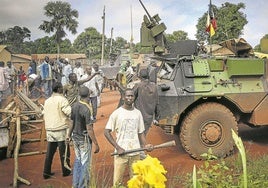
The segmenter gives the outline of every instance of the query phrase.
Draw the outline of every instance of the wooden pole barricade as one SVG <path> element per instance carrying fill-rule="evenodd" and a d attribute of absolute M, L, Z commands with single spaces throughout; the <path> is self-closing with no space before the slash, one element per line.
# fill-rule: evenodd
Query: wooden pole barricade
<path fill-rule="evenodd" d="M 21 133 L 20 114 L 20 110 L 21 109 L 17 108 L 16 112 L 16 120 L 17 138 L 16 145 L 14 153 L 14 170 L 13 183 L 13 187 L 17 187 L 17 184 L 18 180 L 23 183 L 27 185 L 28 185 L 32 184 L 27 180 L 19 176 L 19 168 L 18 161 L 19 151 L 21 143 Z"/>
<path fill-rule="evenodd" d="M 41 108 L 30 99 L 26 95 L 19 91 L 15 91 L 16 95 L 8 97 L 4 103 L 8 105 L 2 109 L 2 105 L 0 110 L 1 116 L 4 118 L 0 121 L 1 125 L 1 128 L 5 128 L 8 129 L 8 141 L 6 158 L 14 157 L 14 170 L 13 183 L 13 187 L 17 187 L 19 181 L 27 185 L 31 184 L 29 181 L 19 176 L 19 164 L 18 157 L 21 156 L 32 155 L 37 154 L 41 154 L 47 151 L 43 150 L 45 143 L 45 131 L 43 125 L 35 126 L 30 123 L 42 123 L 43 121 L 42 119 Z M 19 153 L 22 141 L 33 142 L 40 141 L 40 149 L 37 151 L 33 151 L 25 153 Z M 23 139 L 22 136 L 23 135 L 35 132 L 40 131 L 40 137 L 36 139 L 28 139 L 30 138 Z M 31 118 L 34 117 L 34 119 Z"/>

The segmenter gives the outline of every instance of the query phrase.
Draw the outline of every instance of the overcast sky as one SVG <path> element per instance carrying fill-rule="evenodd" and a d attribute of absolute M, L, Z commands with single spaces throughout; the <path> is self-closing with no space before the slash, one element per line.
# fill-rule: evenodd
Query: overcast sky
<path fill-rule="evenodd" d="M 108 38 L 111 37 L 111 28 L 113 28 L 113 38 L 120 36 L 129 41 L 131 36 L 131 9 L 132 11 L 132 19 L 134 43 L 140 42 L 140 26 L 145 12 L 139 2 L 139 0 L 82 0 L 64 0 L 71 4 L 72 9 L 76 9 L 79 13 L 78 23 L 79 22 L 78 32 L 75 36 L 69 33 L 67 37 L 72 41 L 87 27 L 94 27 L 102 34 L 102 17 L 104 6 L 106 15 L 105 34 Z M 166 33 L 172 33 L 173 31 L 182 30 L 188 33 L 188 37 L 195 40 L 196 26 L 198 20 L 208 9 L 209 0 L 143 0 L 143 1 L 151 16 L 158 14 L 167 27 Z M 0 0 L 0 32 L 14 26 L 27 27 L 31 32 L 31 41 L 48 35 L 38 29 L 43 20 L 50 20 L 44 16 L 44 7 L 49 0 Z M 212 4 L 215 4 L 218 8 L 223 3 L 228 1 L 235 4 L 242 2 L 246 5 L 246 7 L 243 12 L 247 15 L 248 24 L 244 27 L 243 36 L 253 47 L 259 43 L 261 38 L 266 34 L 268 34 L 268 26 L 267 22 L 268 14 L 268 0 L 212 0 Z"/>

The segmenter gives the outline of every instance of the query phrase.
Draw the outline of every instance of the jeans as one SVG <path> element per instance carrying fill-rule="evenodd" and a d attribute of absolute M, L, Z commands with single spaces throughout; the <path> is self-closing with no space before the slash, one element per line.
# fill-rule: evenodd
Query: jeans
<path fill-rule="evenodd" d="M 46 99 L 50 97 L 52 93 L 52 80 L 44 80 L 43 84 L 43 88 L 45 95 L 45 97 Z"/>
<path fill-rule="evenodd" d="M 92 145 L 89 139 L 88 135 L 85 134 L 83 139 L 82 140 L 80 135 L 80 137 L 74 134 L 73 134 L 72 138 L 73 138 L 74 149 L 76 158 L 75 159 L 73 171 L 73 188 L 85 188 L 89 187 L 90 180 L 91 156 L 91 149 Z"/>

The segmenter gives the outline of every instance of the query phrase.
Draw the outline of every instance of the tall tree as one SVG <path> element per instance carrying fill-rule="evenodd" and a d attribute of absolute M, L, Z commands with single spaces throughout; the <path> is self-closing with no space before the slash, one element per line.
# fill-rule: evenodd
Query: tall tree
<path fill-rule="evenodd" d="M 45 15 L 52 19 L 49 21 L 43 21 L 43 22 L 39 27 L 40 30 L 44 30 L 47 33 L 55 32 L 54 35 L 57 47 L 57 51 L 59 55 L 60 52 L 60 44 L 62 41 L 63 37 L 67 36 L 66 35 L 65 29 L 69 30 L 72 34 L 76 34 L 77 33 L 78 21 L 75 19 L 78 18 L 78 12 L 77 10 L 73 10 L 72 11 L 71 6 L 68 2 L 57 1 L 55 2 L 48 2 L 46 6 L 44 7 L 45 13 Z"/>
<path fill-rule="evenodd" d="M 243 30 L 244 26 L 248 23 L 246 16 L 242 11 L 242 10 L 246 8 L 244 3 L 233 4 L 228 2 L 226 2 L 219 8 L 218 9 L 215 5 L 211 5 L 214 12 L 215 16 L 217 20 L 217 30 L 215 31 L 215 35 L 213 35 L 212 39 L 212 43 L 218 43 L 222 41 L 234 38 L 238 38 L 243 34 Z M 206 31 L 207 12 L 202 17 L 198 19 L 198 22 L 196 26 L 197 28 L 196 38 L 200 41 L 205 41 L 209 42 L 209 35 Z"/>
<path fill-rule="evenodd" d="M 171 34 L 166 34 L 166 38 L 167 42 L 176 42 L 180 40 L 186 40 L 190 39 L 188 37 L 188 33 L 184 31 L 180 30 L 176 31 L 175 31 Z"/>
<path fill-rule="evenodd" d="M 13 28 L 9 28 L 8 30 L 0 32 L 0 44 L 3 44 L 8 45 L 8 46 L 12 52 L 17 53 L 24 53 L 23 49 L 23 41 L 24 43 L 25 39 L 29 39 L 30 40 L 31 35 L 31 31 L 27 28 L 26 27 L 14 26 Z"/>
<path fill-rule="evenodd" d="M 86 54 L 88 58 L 93 59 L 100 59 L 101 57 L 101 50 L 102 36 L 100 32 L 98 32 L 96 28 L 92 27 L 89 27 L 85 29 L 85 31 L 78 35 L 78 36 L 74 41 L 73 46 L 76 52 L 82 53 Z M 112 39 L 113 41 L 112 49 L 112 53 L 116 53 L 119 52 L 119 49 L 126 48 L 127 44 L 127 42 L 124 38 L 120 37 L 116 37 L 116 40 Z M 106 35 L 105 38 L 105 45 L 104 52 L 105 58 L 109 58 L 110 47 L 110 43 L 111 39 L 112 38 L 106 39 Z"/>
<path fill-rule="evenodd" d="M 117 50 L 126 48 L 130 46 L 130 44 L 128 44 L 127 40 L 121 37 L 116 37 L 115 42 L 115 44 L 114 45 Z"/>
<path fill-rule="evenodd" d="M 85 31 L 78 35 L 78 36 L 74 41 L 73 45 L 75 50 L 80 53 L 84 53 L 91 59 L 101 58 L 101 49 L 102 37 L 100 33 L 93 27 L 88 27 L 90 28 L 86 28 Z"/>

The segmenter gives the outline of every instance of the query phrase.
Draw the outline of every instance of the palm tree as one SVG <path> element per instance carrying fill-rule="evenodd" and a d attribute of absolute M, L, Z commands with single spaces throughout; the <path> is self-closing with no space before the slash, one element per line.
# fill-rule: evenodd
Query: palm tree
<path fill-rule="evenodd" d="M 50 21 L 46 21 L 44 20 L 42 24 L 39 27 L 40 30 L 44 30 L 47 33 L 55 32 L 54 37 L 57 45 L 57 49 L 58 55 L 59 57 L 60 49 L 60 43 L 62 40 L 62 38 L 66 36 L 66 34 L 65 29 L 69 30 L 72 34 L 76 34 L 77 32 L 76 28 L 78 27 L 78 21 L 75 19 L 78 18 L 78 12 L 77 10 L 73 10 L 72 11 L 71 6 L 68 2 L 57 1 L 55 2 L 48 2 L 46 6 L 44 7 L 45 13 L 45 15 L 51 19 Z"/>

